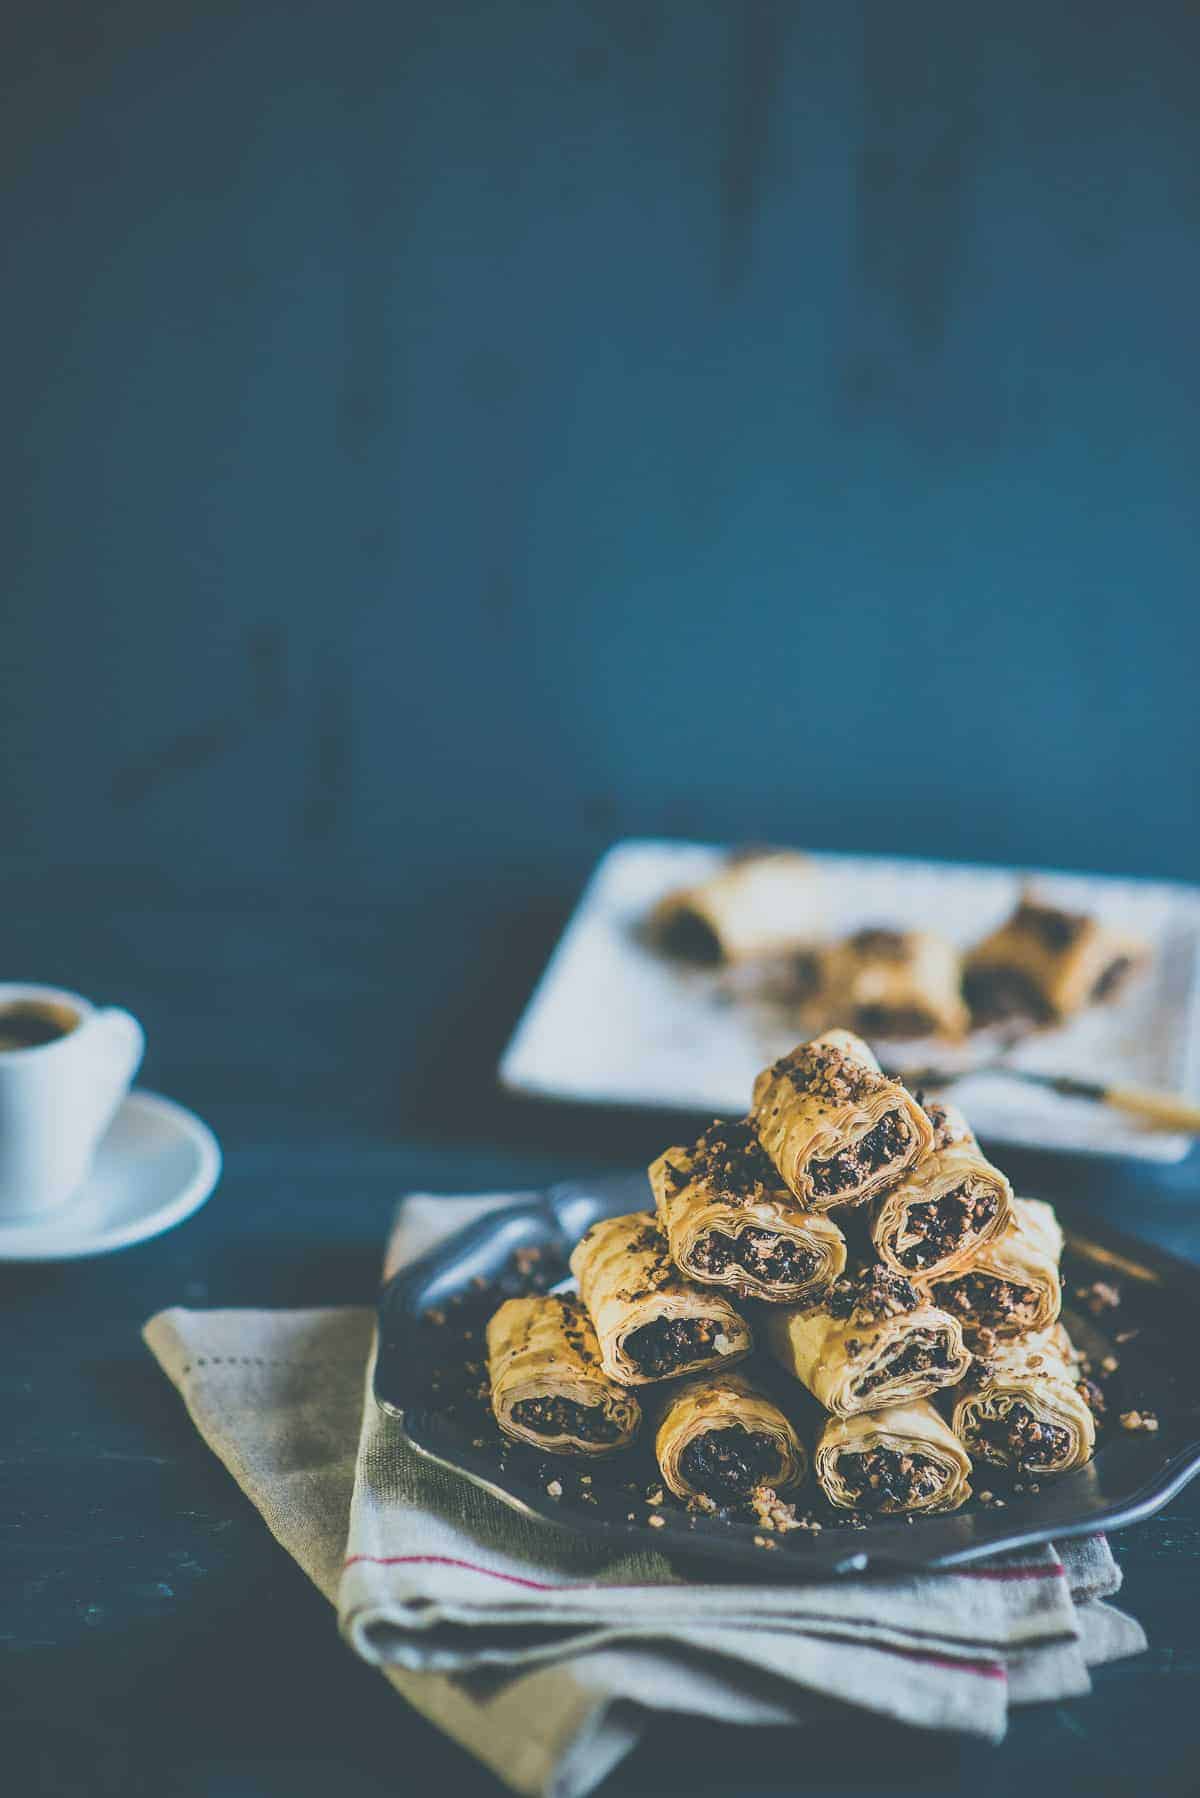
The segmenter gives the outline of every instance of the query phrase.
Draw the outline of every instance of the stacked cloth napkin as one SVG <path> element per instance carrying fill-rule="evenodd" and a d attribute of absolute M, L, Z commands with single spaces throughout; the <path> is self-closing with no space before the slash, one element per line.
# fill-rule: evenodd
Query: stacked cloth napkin
<path fill-rule="evenodd" d="M 164 1311 L 145 1326 L 148 1345 L 181 1394 L 198 1429 L 302 1568 L 335 1605 L 345 1639 L 409 1701 L 519 1792 L 569 1798 L 589 1791 L 636 1744 L 655 1711 L 718 1718 L 741 1726 L 795 1724 L 830 1713 L 831 1700 L 887 1715 L 909 1724 L 1002 1738 L 1009 1704 L 1055 1700 L 1089 1691 L 1088 1667 L 1144 1649 L 1139 1624 L 1104 1601 L 1119 1587 L 1120 1573 L 1102 1536 L 1024 1552 L 957 1571 L 888 1581 L 841 1579 L 814 1585 L 707 1583 L 686 1575 L 650 1547 L 618 1554 L 529 1519 L 408 1450 L 370 1398 L 373 1313 L 358 1308 L 310 1311 Z M 389 1272 L 512 1194 L 479 1199 L 410 1198 L 401 1205 L 386 1259 Z"/>

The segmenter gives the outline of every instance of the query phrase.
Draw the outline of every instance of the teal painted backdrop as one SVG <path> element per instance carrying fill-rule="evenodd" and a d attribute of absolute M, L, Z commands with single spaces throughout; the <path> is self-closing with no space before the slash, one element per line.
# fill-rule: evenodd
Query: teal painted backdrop
<path fill-rule="evenodd" d="M 767 0 L 456 4 L 46 4 L 10 9 L 3 30 L 4 374 L 0 837 L 7 871 L 100 867 L 189 887 L 423 895 L 473 881 L 515 895 L 572 882 L 614 834 L 668 831 L 1200 876 L 1196 475 L 1200 14 L 1190 5 L 786 5 Z"/>

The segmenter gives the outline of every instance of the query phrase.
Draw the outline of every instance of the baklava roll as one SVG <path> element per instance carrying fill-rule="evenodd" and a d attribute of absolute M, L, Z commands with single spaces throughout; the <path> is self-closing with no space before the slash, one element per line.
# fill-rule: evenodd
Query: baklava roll
<path fill-rule="evenodd" d="M 807 1309 L 774 1309 L 765 1316 L 766 1339 L 773 1355 L 832 1414 L 843 1417 L 909 1403 L 961 1380 L 971 1362 L 958 1321 L 937 1307 L 904 1276 L 879 1264 L 842 1278 L 819 1306 Z"/>
<path fill-rule="evenodd" d="M 867 1038 L 911 1038 L 936 1036 L 956 1040 L 965 1036 L 970 1019 L 961 994 L 961 960 L 952 944 L 934 932 L 873 927 L 862 929 L 832 949 L 825 965 L 825 990 L 830 1016 Z"/>
<path fill-rule="evenodd" d="M 978 1251 L 966 1266 L 954 1269 L 929 1282 L 932 1297 L 939 1306 L 959 1319 L 969 1343 L 986 1336 L 1005 1341 L 1045 1329 L 1058 1318 L 1061 1306 L 1060 1262 L 1063 1244 L 1062 1231 L 1052 1206 L 1044 1201 L 1015 1198 L 1008 1227 Z"/>
<path fill-rule="evenodd" d="M 749 1326 L 722 1294 L 686 1281 L 671 1262 L 667 1239 L 650 1213 L 642 1212 L 595 1223 L 575 1247 L 569 1262 L 598 1339 L 604 1372 L 624 1385 L 640 1384 L 732 1363 L 748 1355 L 754 1343 Z"/>
<path fill-rule="evenodd" d="M 803 1044 L 757 1076 L 753 1093 L 753 1121 L 758 1137 L 791 1191 L 802 1204 L 818 1210 L 860 1203 L 894 1183 L 933 1146 L 933 1127 L 922 1108 L 900 1083 L 884 1076 L 869 1047 L 851 1032 L 836 1028 Z"/>
<path fill-rule="evenodd" d="M 743 1297 L 796 1304 L 810 1301 L 830 1286 L 845 1268 L 846 1244 L 839 1227 L 821 1213 L 800 1208 L 758 1142 L 750 1122 L 714 1123 L 692 1148 L 669 1148 L 651 1166 L 648 1173 L 660 1223 L 667 1234 L 672 1259 L 683 1274 L 704 1285 L 726 1286 Z"/>
<path fill-rule="evenodd" d="M 1006 1176 L 986 1160 L 963 1114 L 956 1107 L 929 1104 L 925 1108 L 934 1130 L 933 1149 L 898 1184 L 872 1202 L 871 1234 L 878 1255 L 889 1267 L 924 1278 L 962 1268 L 1006 1229 L 1013 1215 L 1013 1192 Z"/>
<path fill-rule="evenodd" d="M 705 1498 L 723 1507 L 745 1501 L 757 1486 L 765 1485 L 779 1492 L 800 1484 L 808 1471 L 808 1454 L 791 1422 L 774 1402 L 737 1371 L 698 1375 L 671 1389 L 656 1431 L 655 1452 L 663 1479 L 671 1491 L 682 1499 Z"/>
<path fill-rule="evenodd" d="M 637 1398 L 602 1371 L 597 1336 L 580 1302 L 572 1296 L 540 1295 L 507 1299 L 492 1316 L 487 1327 L 486 1338 L 492 1409 L 503 1434 L 555 1454 L 602 1455 L 628 1446 L 640 1426 L 641 1412 Z"/>
<path fill-rule="evenodd" d="M 1094 918 L 1023 897 L 1011 917 L 969 952 L 964 965 L 963 991 L 975 1024 L 986 1024 L 1018 1017 L 1039 1025 L 1064 1021 L 1088 1004 L 1111 998 L 1145 957 L 1145 945 Z"/>
<path fill-rule="evenodd" d="M 815 882 L 811 863 L 805 856 L 789 851 L 758 851 L 732 855 L 710 876 L 695 885 L 670 892 L 656 906 L 650 920 L 650 935 L 666 953 L 707 966 L 771 955 L 813 935 Z"/>
<path fill-rule="evenodd" d="M 818 1438 L 813 1461 L 817 1481 L 829 1502 L 840 1508 L 884 1514 L 940 1512 L 958 1509 L 971 1495 L 971 1463 L 958 1438 L 928 1402 L 921 1400 L 892 1408 L 867 1412 L 849 1418 L 829 1417 Z"/>
<path fill-rule="evenodd" d="M 953 1407 L 952 1428 L 972 1459 L 1024 1476 L 1040 1477 L 1067 1472 L 1085 1464 L 1093 1455 L 1095 1439 L 1094 1417 L 1071 1362 L 1059 1329 L 1015 1342 L 998 1345 L 985 1362 L 978 1363 Z"/>

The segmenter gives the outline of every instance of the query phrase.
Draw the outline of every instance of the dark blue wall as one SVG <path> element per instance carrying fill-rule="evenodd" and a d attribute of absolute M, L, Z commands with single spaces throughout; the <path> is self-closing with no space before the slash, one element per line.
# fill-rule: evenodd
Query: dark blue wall
<path fill-rule="evenodd" d="M 1196 475 L 1200 272 L 1200 14 L 1192 5 L 812 6 L 755 0 L 585 3 L 40 4 L 8 11 L 2 54 L 4 305 L 0 842 L 8 866 L 154 868 L 189 886 L 417 894 L 472 879 L 524 891 L 573 879 L 612 835 L 628 831 L 752 837 L 1200 876 Z"/>

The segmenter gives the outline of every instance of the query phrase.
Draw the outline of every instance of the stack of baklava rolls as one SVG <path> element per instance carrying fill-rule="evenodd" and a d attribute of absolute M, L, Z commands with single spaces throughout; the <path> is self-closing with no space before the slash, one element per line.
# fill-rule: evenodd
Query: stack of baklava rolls
<path fill-rule="evenodd" d="M 1074 1354 L 1059 1324 L 1061 1234 L 1049 1205 L 1014 1198 L 1007 1178 L 986 1160 L 963 1116 L 951 1107 L 925 1106 L 882 1070 L 865 1041 L 839 1028 L 803 1044 L 757 1077 L 748 1118 L 711 1126 L 693 1146 L 668 1148 L 648 1170 L 655 1209 L 596 1223 L 570 1258 L 579 1296 L 509 1299 L 488 1325 L 493 1408 L 504 1432 L 556 1453 L 599 1454 L 630 1444 L 647 1407 L 663 1480 L 678 1497 L 706 1506 L 740 1504 L 766 1488 L 786 1493 L 812 1472 L 826 1497 L 837 1507 L 885 1514 L 955 1510 L 969 1496 L 973 1460 L 1036 1478 L 1078 1466 L 1093 1452 L 1094 1427 L 1073 1366 Z M 778 1378 L 779 1367 L 807 1393 Z"/>

